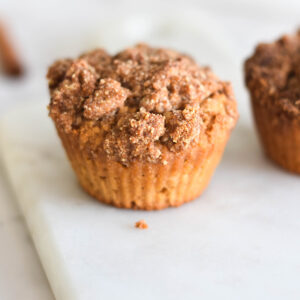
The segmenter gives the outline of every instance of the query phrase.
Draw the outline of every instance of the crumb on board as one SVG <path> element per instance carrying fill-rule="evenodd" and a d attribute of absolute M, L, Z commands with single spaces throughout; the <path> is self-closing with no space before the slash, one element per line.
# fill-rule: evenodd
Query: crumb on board
<path fill-rule="evenodd" d="M 139 229 L 146 229 L 148 228 L 148 224 L 144 221 L 146 220 L 140 220 L 135 223 L 135 227 Z"/>

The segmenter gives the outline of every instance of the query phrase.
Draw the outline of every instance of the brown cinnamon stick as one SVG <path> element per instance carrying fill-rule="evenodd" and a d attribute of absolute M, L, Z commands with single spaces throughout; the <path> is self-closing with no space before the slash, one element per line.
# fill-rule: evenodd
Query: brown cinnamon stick
<path fill-rule="evenodd" d="M 0 23 L 0 58 L 2 67 L 5 74 L 9 76 L 18 76 L 22 74 L 23 72 L 23 68 L 21 63 L 12 44 L 9 36 L 5 26 L 1 21 Z"/>

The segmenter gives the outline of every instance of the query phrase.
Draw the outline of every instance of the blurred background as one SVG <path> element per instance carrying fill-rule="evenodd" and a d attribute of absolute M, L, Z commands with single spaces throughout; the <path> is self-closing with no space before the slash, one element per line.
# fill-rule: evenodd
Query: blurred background
<path fill-rule="evenodd" d="M 208 1 L 198 0 L 188 0 L 184 1 L 172 0 L 159 1 L 155 0 L 148 1 L 96 0 L 75 1 L 67 0 L 35 1 L 0 0 L 0 17 L 4 24 L 15 49 L 24 65 L 25 75 L 15 81 L 0 75 L 0 83 L 1 115 L 8 106 L 14 105 L 16 101 L 24 101 L 24 98 L 42 94 L 46 96 L 45 74 L 47 68 L 56 58 L 77 55 L 81 52 L 96 47 L 105 47 L 110 51 L 114 52 L 127 45 L 131 45 L 139 41 L 146 41 L 153 44 L 153 33 L 159 25 L 165 31 L 172 30 L 172 25 L 177 25 L 173 33 L 175 39 L 179 27 L 184 35 L 185 23 L 189 22 L 206 37 L 205 42 L 217 44 L 222 51 L 231 56 L 235 64 L 240 65 L 244 58 L 251 53 L 255 44 L 259 41 L 266 41 L 271 40 L 285 32 L 293 32 L 299 24 L 299 0 L 212 0 Z M 159 45 L 168 46 L 174 45 L 164 45 L 164 32 L 160 32 Z M 167 19 L 166 24 L 156 24 L 157 19 L 162 20 Z M 212 63 L 202 56 L 200 63 Z M 179 50 L 183 51 L 187 48 L 183 44 Z M 186 41 L 193 42 L 192 38 L 187 37 Z M 198 56 L 192 51 L 188 48 L 191 55 Z M 214 68 L 219 64 L 215 63 Z"/>
<path fill-rule="evenodd" d="M 233 81 L 239 104 L 240 111 L 244 118 L 250 118 L 247 102 L 247 96 L 243 86 L 242 65 L 244 60 L 253 50 L 255 45 L 261 41 L 270 41 L 284 33 L 293 33 L 300 25 L 300 0 L 190 0 L 180 1 L 176 0 L 126 1 L 117 0 L 101 1 L 92 0 L 78 1 L 65 0 L 35 1 L 0 0 L 0 20 L 11 43 L 24 69 L 24 73 L 17 77 L 6 76 L 4 72 L 0 72 L 0 117 L 19 103 L 29 103 L 33 101 L 49 102 L 45 76 L 48 66 L 57 58 L 75 56 L 86 50 L 97 47 L 104 47 L 112 53 L 140 41 L 145 41 L 154 45 L 172 47 L 190 54 L 202 64 L 210 64 L 222 78 Z M 0 299 L 40 300 L 53 298 L 27 231 L 1 168 L 0 173 Z"/>

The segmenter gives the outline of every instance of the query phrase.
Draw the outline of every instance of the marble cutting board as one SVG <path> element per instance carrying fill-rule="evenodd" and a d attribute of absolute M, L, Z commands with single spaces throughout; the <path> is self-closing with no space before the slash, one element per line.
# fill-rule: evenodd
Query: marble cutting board
<path fill-rule="evenodd" d="M 84 193 L 78 185 L 51 123 L 47 116 L 46 99 L 39 102 L 29 103 L 6 115 L 0 122 L 0 150 L 6 171 L 54 293 L 58 300 L 141 299 L 292 299 L 300 299 L 300 195 L 299 176 L 289 174 L 270 163 L 261 153 L 246 106 L 240 105 L 241 118 L 232 136 L 223 159 L 205 193 L 198 199 L 181 207 L 152 212 L 122 210 L 100 204 Z M 187 45 L 186 51 L 204 58 L 205 62 L 218 62 L 216 68 L 220 74 L 234 78 L 232 62 L 224 49 L 220 51 L 213 42 L 201 43 L 208 37 L 204 33 L 190 29 L 182 33 L 181 39 L 186 38 L 188 32 L 198 37 Z M 176 38 L 171 34 L 176 24 L 148 34 L 146 39 L 181 47 L 179 27 L 176 31 Z M 145 219 L 149 226 L 148 230 L 136 230 L 133 225 L 138 219 Z"/>

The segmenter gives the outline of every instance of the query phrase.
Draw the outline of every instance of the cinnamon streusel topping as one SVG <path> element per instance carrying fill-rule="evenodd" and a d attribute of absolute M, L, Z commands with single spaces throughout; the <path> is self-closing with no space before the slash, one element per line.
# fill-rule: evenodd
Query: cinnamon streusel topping
<path fill-rule="evenodd" d="M 300 30 L 294 35 L 285 35 L 275 42 L 268 44 L 263 43 L 258 45 L 253 56 L 248 59 L 245 64 L 246 78 L 246 83 L 251 92 L 253 100 L 274 110 L 279 114 L 283 114 L 288 117 L 300 117 Z"/>
<path fill-rule="evenodd" d="M 127 49 L 112 57 L 101 48 L 84 54 L 77 59 L 66 59 L 57 61 L 49 68 L 47 76 L 51 95 L 51 101 L 49 107 L 50 115 L 54 120 L 58 128 L 68 134 L 78 135 L 82 147 L 86 147 L 91 151 L 91 158 L 101 152 L 111 159 L 116 160 L 127 166 L 133 160 L 143 160 L 154 163 L 162 161 L 161 153 L 162 147 L 166 147 L 173 152 L 180 152 L 194 143 L 205 142 L 212 142 L 213 136 L 212 131 L 218 128 L 226 128 L 230 130 L 234 125 L 237 118 L 237 112 L 231 85 L 218 79 L 209 68 L 199 66 L 190 57 L 171 50 L 152 48 L 142 43 L 132 48 Z"/>

